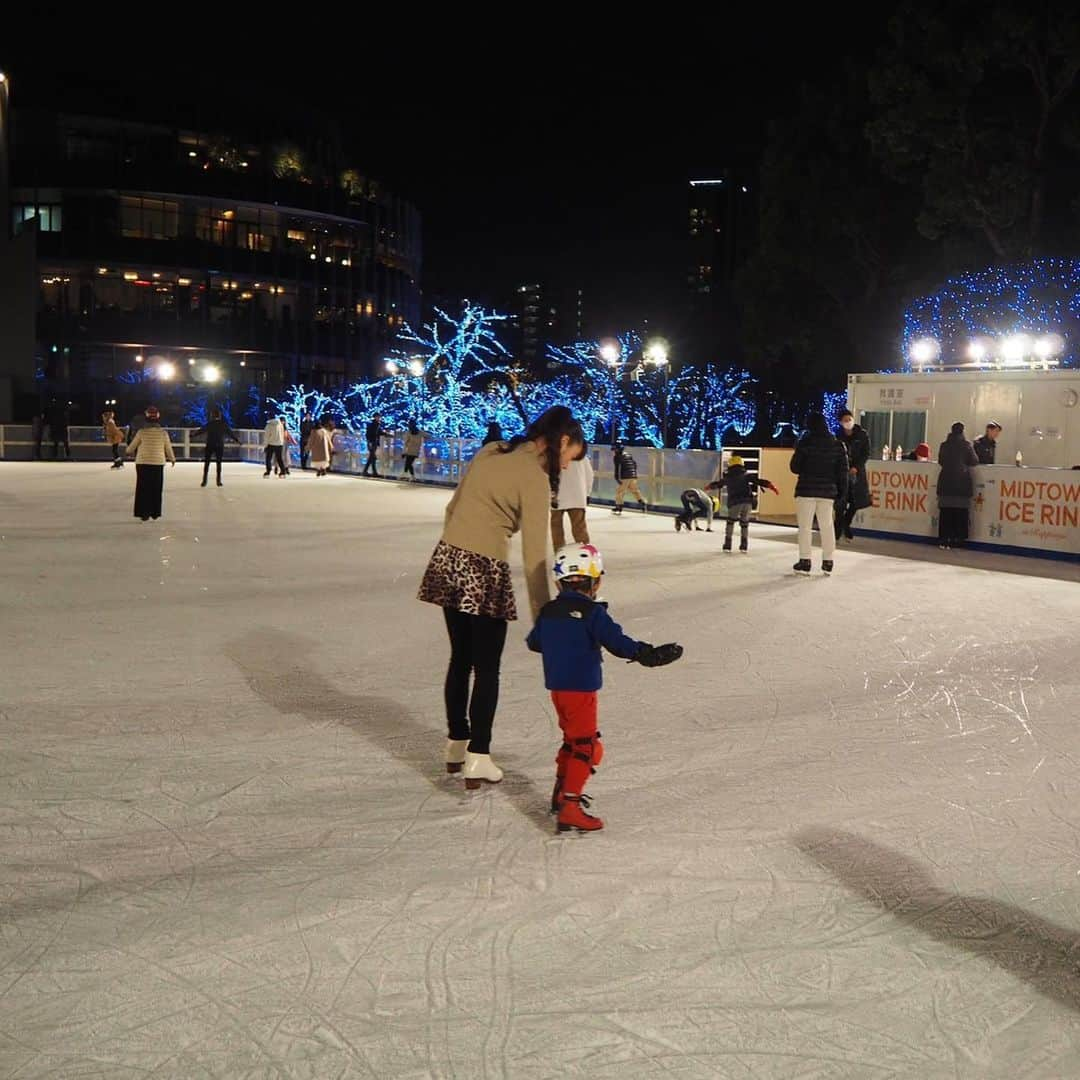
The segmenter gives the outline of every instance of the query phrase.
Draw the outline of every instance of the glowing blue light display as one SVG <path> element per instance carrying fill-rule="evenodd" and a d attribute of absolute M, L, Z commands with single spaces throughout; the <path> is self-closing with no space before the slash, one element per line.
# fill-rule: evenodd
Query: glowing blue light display
<path fill-rule="evenodd" d="M 385 373 L 373 381 L 354 383 L 333 397 L 295 386 L 269 403 L 286 416 L 291 429 L 305 413 L 335 416 L 353 435 L 361 436 L 368 422 L 379 412 L 386 429 L 401 429 L 412 419 L 432 438 L 483 437 L 490 422 L 498 422 L 506 436 L 522 430 L 526 421 L 556 404 L 571 407 L 591 442 L 609 441 L 613 430 L 618 438 L 662 445 L 664 429 L 677 446 L 720 446 L 727 431 L 748 435 L 756 423 L 751 378 L 745 371 L 689 367 L 669 381 L 666 366 L 643 363 L 641 336 L 631 330 L 607 342 L 585 341 L 547 349 L 556 377 L 546 382 L 524 381 L 511 365 L 511 357 L 499 339 L 497 330 L 507 317 L 466 303 L 457 320 L 441 310 L 418 332 L 406 327 L 382 365 Z"/>
<path fill-rule="evenodd" d="M 1080 359 L 1080 260 L 1047 258 L 1011 267 L 998 267 L 950 278 L 934 293 L 911 302 L 904 314 L 901 370 L 911 370 L 911 345 L 922 337 L 940 342 L 941 362 L 950 366 L 965 364 L 979 367 L 979 360 L 971 361 L 972 338 L 1002 339 L 1017 334 L 1059 334 L 1065 338 L 1061 364 L 1074 367 Z"/>

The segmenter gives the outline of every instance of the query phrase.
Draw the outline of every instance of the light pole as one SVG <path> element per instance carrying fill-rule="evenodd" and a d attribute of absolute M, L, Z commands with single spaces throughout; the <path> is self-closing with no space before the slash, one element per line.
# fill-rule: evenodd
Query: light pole
<path fill-rule="evenodd" d="M 617 377 L 617 370 L 621 357 L 621 349 L 618 343 L 613 340 L 600 344 L 599 353 L 601 360 L 611 368 L 611 375 L 609 383 L 609 433 L 612 446 L 618 441 L 615 430 L 615 385 Z"/>
<path fill-rule="evenodd" d="M 655 339 L 648 344 L 643 353 L 644 362 L 658 368 L 662 368 L 664 376 L 661 406 L 661 429 L 663 448 L 666 448 L 667 440 L 669 357 L 669 349 L 667 343 L 661 339 Z"/>

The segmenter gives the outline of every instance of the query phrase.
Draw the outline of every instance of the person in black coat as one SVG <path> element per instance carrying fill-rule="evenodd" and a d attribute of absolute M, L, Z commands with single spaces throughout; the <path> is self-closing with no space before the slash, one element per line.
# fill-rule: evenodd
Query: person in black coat
<path fill-rule="evenodd" d="M 853 414 L 848 410 L 840 412 L 837 437 L 845 448 L 848 459 L 849 478 L 846 497 L 837 503 L 835 527 L 837 540 L 843 537 L 849 541 L 853 540 L 852 521 L 857 512 L 872 505 L 866 466 L 871 453 L 869 438 L 865 430 L 855 422 Z"/>
<path fill-rule="evenodd" d="M 624 444 L 617 443 L 612 446 L 614 479 L 616 483 L 615 504 L 613 508 L 614 513 L 621 514 L 625 496 L 628 491 L 635 497 L 642 512 L 647 511 L 647 505 L 640 490 L 638 483 L 638 469 L 635 459 L 626 450 Z"/>
<path fill-rule="evenodd" d="M 301 420 L 300 429 L 300 457 L 302 470 L 308 469 L 309 452 L 307 448 L 310 436 L 316 425 L 314 419 L 310 413 L 306 413 Z"/>
<path fill-rule="evenodd" d="M 986 425 L 985 434 L 975 441 L 973 445 L 979 464 L 986 465 L 995 465 L 996 442 L 1002 430 L 1002 426 L 993 421 Z"/>
<path fill-rule="evenodd" d="M 35 460 L 42 460 L 42 443 L 45 427 L 45 419 L 44 414 L 40 412 L 35 413 L 32 419 L 32 429 L 33 448 L 32 455 Z"/>
<path fill-rule="evenodd" d="M 70 406 L 53 398 L 46 412 L 46 418 L 50 431 L 50 437 L 52 442 L 54 459 L 59 457 L 59 445 L 63 443 L 66 459 L 71 460 L 71 454 L 68 429 L 70 414 Z"/>
<path fill-rule="evenodd" d="M 749 475 L 744 461 L 740 455 L 732 455 L 728 464 L 728 469 L 722 478 L 708 485 L 706 490 L 727 490 L 727 514 L 723 551 L 731 551 L 735 523 L 740 523 L 740 552 L 748 552 L 748 528 L 750 515 L 755 503 L 759 489 L 764 488 L 778 494 L 776 486 L 763 477 Z"/>
<path fill-rule="evenodd" d="M 950 434 L 940 447 L 938 460 L 940 467 L 937 484 L 939 529 L 939 547 L 948 549 L 967 540 L 969 536 L 969 517 L 970 505 L 974 492 L 974 475 L 972 471 L 980 462 L 973 446 L 965 437 L 965 427 L 959 421 L 952 426 Z"/>
<path fill-rule="evenodd" d="M 365 439 L 368 450 L 368 456 L 363 471 L 364 476 L 369 476 L 369 468 L 375 477 L 381 476 L 377 470 L 377 456 L 380 439 L 390 433 L 383 428 L 381 413 L 376 413 L 373 419 L 367 425 L 365 431 Z"/>
<path fill-rule="evenodd" d="M 222 486 L 221 473 L 225 439 L 230 437 L 236 444 L 240 442 L 239 438 L 223 418 L 221 409 L 216 408 L 211 411 L 211 418 L 208 423 L 194 432 L 190 438 L 195 439 L 202 434 L 206 435 L 204 454 L 204 470 L 201 486 L 207 486 L 208 474 L 212 458 L 216 460 L 216 486 Z"/>
<path fill-rule="evenodd" d="M 849 478 L 848 458 L 843 444 L 830 433 L 823 414 L 815 413 L 808 417 L 806 433 L 798 442 L 789 467 L 798 477 L 795 494 L 799 541 L 799 559 L 794 566 L 795 572 L 807 574 L 811 571 L 812 532 L 813 522 L 817 518 L 822 548 L 822 569 L 827 575 L 832 572 L 835 547 L 834 508 L 837 500 L 846 498 Z"/>

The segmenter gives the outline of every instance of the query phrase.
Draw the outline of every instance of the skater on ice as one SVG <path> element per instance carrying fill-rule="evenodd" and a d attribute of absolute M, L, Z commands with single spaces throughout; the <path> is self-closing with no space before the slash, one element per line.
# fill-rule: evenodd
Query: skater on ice
<path fill-rule="evenodd" d="M 162 511 L 163 477 L 166 460 L 174 467 L 176 463 L 175 455 L 168 432 L 160 425 L 160 412 L 156 406 L 149 406 L 145 412 L 146 423 L 140 428 L 127 448 L 127 456 L 135 456 L 136 470 L 136 488 L 134 504 L 134 516 L 143 521 L 160 518 Z"/>
<path fill-rule="evenodd" d="M 691 488 L 683 491 L 680 497 L 684 509 L 675 517 L 675 528 L 678 533 L 684 526 L 688 533 L 694 530 L 711 532 L 715 507 L 712 496 L 706 491 L 702 489 Z M 702 530 L 697 521 L 698 516 L 706 519 L 706 528 Z"/>
<path fill-rule="evenodd" d="M 638 486 L 638 468 L 635 460 L 620 442 L 612 446 L 614 478 L 617 486 L 615 497 L 614 514 L 621 514 L 625 495 L 628 491 L 637 499 L 639 507 L 644 513 L 647 509 L 647 505 Z"/>
<path fill-rule="evenodd" d="M 594 480 L 594 471 L 588 456 L 581 460 L 571 462 L 561 476 L 558 496 L 551 514 L 551 526 L 553 547 L 556 551 L 566 543 L 563 515 L 569 515 L 572 536 L 575 543 L 589 543 L 590 539 L 586 521 L 586 511 Z"/>
<path fill-rule="evenodd" d="M 332 448 L 331 421 L 324 420 L 313 427 L 308 437 L 306 448 L 311 467 L 315 469 L 317 477 L 322 477 L 328 472 L 331 460 Z"/>
<path fill-rule="evenodd" d="M 675 642 L 655 647 L 627 636 L 607 612 L 607 605 L 597 599 L 604 569 L 601 553 L 591 544 L 575 544 L 562 547 L 555 554 L 554 575 L 560 594 L 545 606 L 527 639 L 528 648 L 542 654 L 546 687 L 550 692 L 564 740 L 556 756 L 556 775 L 550 810 L 558 815 L 558 832 L 602 830 L 603 820 L 587 812 L 590 800 L 583 789 L 603 758 L 603 746 L 597 726 L 597 694 L 602 685 L 602 648 L 621 658 L 650 667 L 663 666 L 681 658 L 683 649 Z"/>
<path fill-rule="evenodd" d="M 744 460 L 740 455 L 732 455 L 728 463 L 728 469 L 722 478 L 708 485 L 708 490 L 725 490 L 727 497 L 727 512 L 723 550 L 729 553 L 732 549 L 733 536 L 736 523 L 740 524 L 740 552 L 748 552 L 749 520 L 758 492 L 763 488 L 779 495 L 779 490 L 773 483 L 763 477 L 749 475 Z"/>
<path fill-rule="evenodd" d="M 264 431 L 265 455 L 265 465 L 264 478 L 270 477 L 272 468 L 282 479 L 288 473 L 283 456 L 283 449 L 285 442 L 285 428 L 283 420 L 278 417 L 271 417 L 266 423 Z"/>
<path fill-rule="evenodd" d="M 205 435 L 204 466 L 201 486 L 206 488 L 211 461 L 216 462 L 216 485 L 222 487 L 222 465 L 225 442 L 227 438 L 239 444 L 240 439 L 225 420 L 221 408 L 214 408 L 211 412 L 211 417 L 207 424 L 192 433 L 191 440 L 197 439 L 201 435 Z"/>
<path fill-rule="evenodd" d="M 799 440 L 789 466 L 798 477 L 795 493 L 799 557 L 793 568 L 798 575 L 811 573 L 812 536 L 813 524 L 816 516 L 821 540 L 823 573 L 829 575 L 833 572 L 836 537 L 834 517 L 836 504 L 846 498 L 849 475 L 848 459 L 843 444 L 829 432 L 824 416 L 817 412 L 808 417 L 806 434 Z"/>
<path fill-rule="evenodd" d="M 404 437 L 403 456 L 404 465 L 402 479 L 410 478 L 415 481 L 414 463 L 421 454 L 423 442 L 423 434 L 419 429 L 416 420 L 410 420 L 407 432 Z"/>
<path fill-rule="evenodd" d="M 463 772 L 468 789 L 502 781 L 503 772 L 492 760 L 490 752 L 492 728 L 498 701 L 501 659 L 509 621 L 518 618 L 508 557 L 512 535 L 522 532 L 522 555 L 531 613 L 534 621 L 550 598 L 549 536 L 551 501 L 557 496 L 562 470 L 587 452 L 583 430 L 568 408 L 556 405 L 537 418 L 521 436 L 481 448 L 464 473 L 446 509 L 443 532 L 422 578 L 418 599 L 443 607 L 451 654 L 444 689 L 448 733 L 445 760 L 448 773 Z"/>
<path fill-rule="evenodd" d="M 377 460 L 380 442 L 383 437 L 392 433 L 383 428 L 381 413 L 376 413 L 371 421 L 365 427 L 365 438 L 368 454 L 363 470 L 364 477 L 372 475 L 376 478 L 380 477 Z"/>
<path fill-rule="evenodd" d="M 106 410 L 102 415 L 104 439 L 110 445 L 113 459 L 111 468 L 118 469 L 124 467 L 123 453 L 124 433 L 115 422 L 115 412 Z"/>

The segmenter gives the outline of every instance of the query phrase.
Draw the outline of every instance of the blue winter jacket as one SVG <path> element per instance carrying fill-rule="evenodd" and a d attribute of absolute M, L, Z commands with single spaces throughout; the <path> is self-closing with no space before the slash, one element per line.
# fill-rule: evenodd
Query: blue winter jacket
<path fill-rule="evenodd" d="M 635 659 L 644 644 L 629 637 L 607 613 L 607 605 L 579 593 L 567 591 L 545 605 L 526 642 L 530 650 L 542 653 L 546 686 L 548 690 L 589 692 L 599 690 L 602 685 L 602 646 L 614 655 L 630 660 Z"/>

